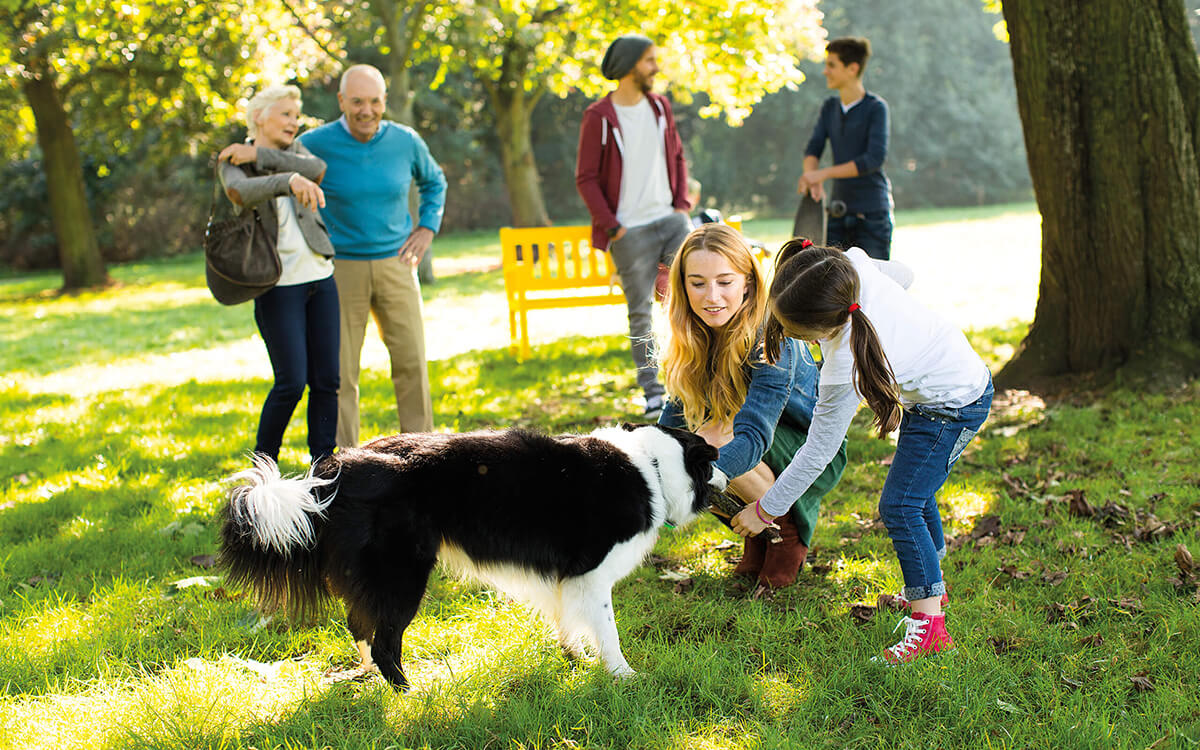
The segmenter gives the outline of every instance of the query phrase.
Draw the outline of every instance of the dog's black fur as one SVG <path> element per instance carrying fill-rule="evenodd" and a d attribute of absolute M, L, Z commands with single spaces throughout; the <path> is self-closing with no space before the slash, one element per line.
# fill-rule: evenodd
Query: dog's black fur
<path fill-rule="evenodd" d="M 611 620 L 610 586 L 634 568 L 653 545 L 661 522 L 686 523 L 708 507 L 711 466 L 717 451 L 691 432 L 646 425 L 601 429 L 590 435 L 547 436 L 520 429 L 462 434 L 410 433 L 379 439 L 360 448 L 342 451 L 318 464 L 310 478 L 283 479 L 269 462 L 238 476 L 252 481 L 234 490 L 224 513 L 220 562 L 232 583 L 250 586 L 266 607 L 287 607 L 293 614 L 312 613 L 331 595 L 345 601 L 350 631 L 385 677 L 396 687 L 408 686 L 401 667 L 402 635 L 419 608 L 430 572 L 440 556 L 456 560 L 459 571 L 498 585 L 516 582 L 516 595 L 530 600 L 558 626 L 563 645 L 578 654 L 580 628 L 597 644 L 610 671 L 628 673 Z M 287 493 L 311 494 L 325 508 L 293 513 L 297 521 L 269 521 L 266 517 L 296 497 Z M 262 528 L 294 524 L 311 526 L 311 539 L 305 539 L 303 529 L 274 544 L 264 540 Z M 267 506 L 246 499 L 252 489 L 265 493 Z M 566 611 L 571 607 L 589 609 L 587 615 Z"/>

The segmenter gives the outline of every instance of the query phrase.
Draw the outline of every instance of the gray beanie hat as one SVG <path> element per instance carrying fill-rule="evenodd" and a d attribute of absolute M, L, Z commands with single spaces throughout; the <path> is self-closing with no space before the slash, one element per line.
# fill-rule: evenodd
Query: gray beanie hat
<path fill-rule="evenodd" d="M 628 74 L 635 66 L 647 48 L 653 44 L 652 40 L 645 36 L 637 34 L 629 34 L 619 37 L 613 41 L 606 53 L 601 64 L 601 71 L 605 78 L 611 80 L 618 80 Z"/>

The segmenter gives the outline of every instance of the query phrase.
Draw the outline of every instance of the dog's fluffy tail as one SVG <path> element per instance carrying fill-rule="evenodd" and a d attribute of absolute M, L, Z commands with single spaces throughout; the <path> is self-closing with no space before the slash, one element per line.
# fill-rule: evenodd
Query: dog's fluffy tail
<path fill-rule="evenodd" d="M 253 466 L 232 476 L 230 480 L 238 483 L 231 491 L 224 515 L 220 563 L 232 583 L 246 585 L 253 589 L 261 605 L 269 610 L 285 606 L 295 617 L 315 613 L 327 595 L 317 547 L 325 513 L 337 492 L 324 489 L 335 483 L 337 477 L 323 478 L 315 475 L 315 467 L 302 477 L 283 477 L 273 459 L 257 454 L 253 456 Z"/>

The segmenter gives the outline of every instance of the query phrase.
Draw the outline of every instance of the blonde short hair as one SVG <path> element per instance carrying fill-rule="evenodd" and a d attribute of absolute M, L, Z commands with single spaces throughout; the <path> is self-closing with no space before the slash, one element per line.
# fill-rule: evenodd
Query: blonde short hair
<path fill-rule="evenodd" d="M 295 100 L 298 105 L 302 103 L 301 92 L 297 86 L 291 85 L 275 84 L 266 87 L 255 94 L 249 101 L 246 108 L 247 129 L 250 137 L 256 140 L 258 133 L 257 117 L 278 101 L 288 99 Z"/>

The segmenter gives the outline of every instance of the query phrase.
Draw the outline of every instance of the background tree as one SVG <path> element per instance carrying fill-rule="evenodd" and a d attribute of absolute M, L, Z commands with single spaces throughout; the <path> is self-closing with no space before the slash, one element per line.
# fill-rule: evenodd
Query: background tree
<path fill-rule="evenodd" d="M 799 55 L 815 52 L 823 36 L 814 0 L 726 3 L 719 0 L 700 0 L 647 12 L 630 4 L 593 0 L 566 3 L 554 0 L 477 0 L 448 15 L 437 50 L 445 71 L 467 67 L 486 90 L 496 123 L 502 165 L 515 225 L 541 225 L 549 222 L 531 136 L 533 111 L 547 92 L 562 98 L 575 89 L 591 98 L 613 88 L 599 73 L 600 62 L 609 43 L 620 33 L 641 32 L 655 39 L 660 45 L 672 94 L 687 102 L 689 92 L 704 91 L 709 97 L 703 115 L 725 114 L 729 122 L 740 122 L 764 95 L 803 79 L 796 66 Z"/>
<path fill-rule="evenodd" d="M 1047 376 L 1125 369 L 1134 375 L 1171 380 L 1197 372 L 1200 354 L 1200 68 L 1181 0 L 1078 0 L 1050 3 L 1027 0 L 1002 0 L 1029 163 L 1043 225 L 1041 281 L 1035 319 L 1026 338 L 998 379 L 1005 384 L 1025 384 Z"/>
<path fill-rule="evenodd" d="M 97 218 L 88 201 L 88 175 L 101 179 L 113 172 L 106 162 L 132 154 L 158 161 L 173 153 L 197 155 L 197 143 L 238 114 L 234 103 L 243 90 L 263 80 L 277 80 L 280 69 L 307 74 L 298 45 L 278 37 L 278 10 L 250 2 L 210 2 L 163 0 L 127 0 L 118 4 L 97 0 L 50 2 L 0 0 L 0 69 L 4 71 L 9 102 L 19 90 L 36 134 L 46 193 L 66 290 L 106 283 L 107 275 L 97 236 Z"/>

